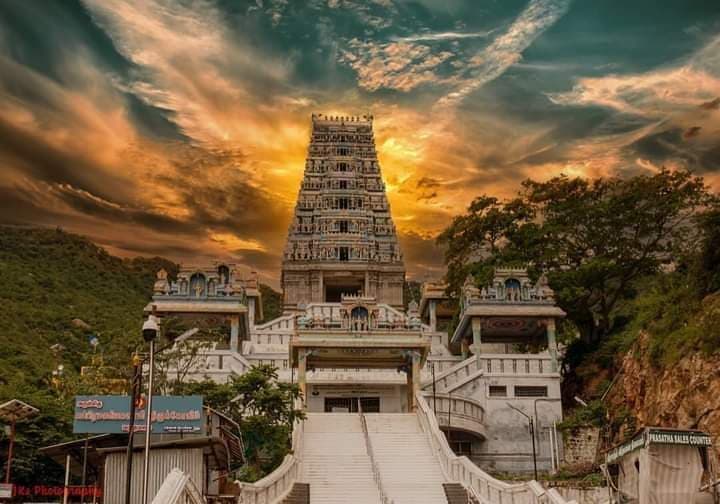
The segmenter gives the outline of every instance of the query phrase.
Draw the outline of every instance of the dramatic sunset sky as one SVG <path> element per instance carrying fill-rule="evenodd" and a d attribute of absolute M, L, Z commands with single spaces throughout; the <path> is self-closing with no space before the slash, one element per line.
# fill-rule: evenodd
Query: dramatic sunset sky
<path fill-rule="evenodd" d="M 231 258 L 260 272 L 265 280 L 277 286 L 280 257 L 303 170 L 312 112 L 335 114 L 373 114 L 380 161 L 410 277 L 421 279 L 441 272 L 442 257 L 432 238 L 479 193 L 510 196 L 526 177 L 541 179 L 560 173 L 581 176 L 651 172 L 661 166 L 687 166 L 717 187 L 720 173 L 720 3 L 716 0 L 248 0 L 1 0 L 0 5 L 0 223 L 58 226 L 82 234 L 119 255 L 160 255 L 180 261 L 198 262 L 213 257 Z"/>

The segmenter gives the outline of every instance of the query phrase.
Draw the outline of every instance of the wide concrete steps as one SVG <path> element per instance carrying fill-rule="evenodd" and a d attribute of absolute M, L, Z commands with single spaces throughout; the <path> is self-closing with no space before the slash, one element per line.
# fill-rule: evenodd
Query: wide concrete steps
<path fill-rule="evenodd" d="M 366 416 L 370 438 L 385 490 L 389 498 L 396 504 L 438 504 L 447 502 L 443 485 L 445 481 L 441 468 L 419 423 L 415 414 L 368 414 Z"/>
<path fill-rule="evenodd" d="M 305 422 L 305 433 L 362 433 L 362 427 L 359 415 L 355 413 L 307 413 L 307 418 Z"/>
<path fill-rule="evenodd" d="M 309 414 L 306 420 L 303 447 L 303 470 L 302 481 L 310 485 L 311 504 L 325 503 L 339 504 L 343 503 L 372 504 L 380 504 L 379 491 L 373 477 L 371 461 L 367 453 L 359 415 L 355 414 L 331 413 L 327 414 Z"/>
<path fill-rule="evenodd" d="M 448 504 L 479 504 L 479 502 L 460 483 L 445 483 L 443 486 L 447 501 Z"/>
<path fill-rule="evenodd" d="M 281 504 L 310 504 L 310 496 L 309 485 L 305 483 L 300 483 L 296 482 L 289 493 L 281 502 Z"/>

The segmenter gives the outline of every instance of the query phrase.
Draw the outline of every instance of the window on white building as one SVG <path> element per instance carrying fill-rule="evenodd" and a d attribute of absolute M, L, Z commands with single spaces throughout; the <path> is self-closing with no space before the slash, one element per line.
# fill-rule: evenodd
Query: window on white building
<path fill-rule="evenodd" d="M 548 397 L 548 390 L 547 386 L 514 386 L 514 393 L 515 397 Z"/>
<path fill-rule="evenodd" d="M 490 385 L 488 391 L 490 397 L 507 397 L 507 387 L 505 386 L 494 385 Z"/>

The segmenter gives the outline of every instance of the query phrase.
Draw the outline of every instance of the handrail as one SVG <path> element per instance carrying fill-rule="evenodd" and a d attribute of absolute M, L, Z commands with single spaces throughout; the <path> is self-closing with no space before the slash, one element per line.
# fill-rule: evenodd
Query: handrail
<path fill-rule="evenodd" d="M 295 318 L 295 314 L 287 314 L 289 315 L 284 315 L 255 326 L 255 332 L 262 331 L 269 328 L 274 324 L 278 324 L 283 321 L 291 321 Z M 293 329 L 292 327 L 284 329 L 287 331 L 292 331 Z"/>
<path fill-rule="evenodd" d="M 435 380 L 436 383 L 442 383 L 447 378 L 458 373 L 464 369 L 475 365 L 475 369 L 467 373 L 465 376 L 479 369 L 477 362 L 477 356 L 473 355 L 459 362 L 436 375 Z M 432 386 L 433 381 L 432 378 L 422 382 L 421 388 Z"/>
<path fill-rule="evenodd" d="M 501 504 L 522 502 L 556 504 L 577 504 L 576 501 L 566 501 L 557 491 L 547 490 L 534 480 L 526 482 L 512 484 L 498 480 L 486 473 L 465 456 L 457 456 L 450 447 L 445 436 L 440 429 L 436 418 L 421 391 L 416 394 L 418 419 L 440 464 L 443 473 L 447 481 L 457 481 L 467 488 L 480 502 Z"/>
<path fill-rule="evenodd" d="M 239 504 L 269 504 L 277 501 L 291 490 L 294 483 L 300 479 L 302 472 L 302 458 L 304 421 L 299 420 L 295 422 L 292 434 L 292 453 L 285 456 L 280 466 L 267 476 L 253 483 L 238 481 L 234 482 L 240 487 Z"/>
<path fill-rule="evenodd" d="M 152 501 L 152 504 L 204 504 L 207 502 L 188 475 L 178 468 L 174 468 L 168 474 Z"/>
<path fill-rule="evenodd" d="M 369 436 L 366 419 L 361 407 L 361 401 L 358 397 L 358 411 L 360 416 L 361 424 L 366 446 L 367 453 L 370 459 L 373 476 L 375 482 L 380 494 L 382 504 L 393 504 L 393 500 L 389 498 L 385 492 L 378 464 L 377 463 Z"/>

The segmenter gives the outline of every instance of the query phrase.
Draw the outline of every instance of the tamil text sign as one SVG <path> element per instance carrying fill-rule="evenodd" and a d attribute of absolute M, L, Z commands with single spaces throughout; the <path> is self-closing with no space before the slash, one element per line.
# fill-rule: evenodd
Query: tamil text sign
<path fill-rule="evenodd" d="M 712 438 L 704 432 L 690 431 L 656 430 L 652 429 L 648 431 L 648 443 L 653 444 L 668 444 L 694 446 L 705 447 L 712 446 Z"/>
<path fill-rule="evenodd" d="M 73 433 L 80 433 L 103 434 L 126 433 L 130 432 L 130 396 L 76 396 L 75 400 Z M 151 420 L 151 430 L 152 434 L 183 433 L 202 434 L 204 430 L 202 396 L 153 396 L 153 400 Z M 140 400 L 136 408 L 134 427 L 134 432 L 141 432 L 145 431 L 146 407 L 145 401 Z"/>
<path fill-rule="evenodd" d="M 625 455 L 639 448 L 643 448 L 653 444 L 666 444 L 695 447 L 707 447 L 712 446 L 712 438 L 706 433 L 699 431 L 691 431 L 650 428 L 646 428 L 643 432 L 631 440 L 609 451 L 606 455 L 606 461 L 608 464 L 613 463 Z"/>

